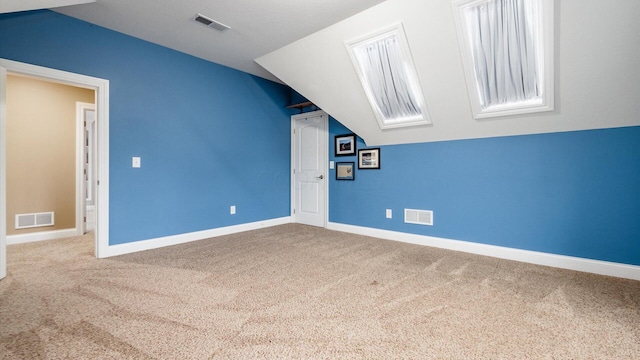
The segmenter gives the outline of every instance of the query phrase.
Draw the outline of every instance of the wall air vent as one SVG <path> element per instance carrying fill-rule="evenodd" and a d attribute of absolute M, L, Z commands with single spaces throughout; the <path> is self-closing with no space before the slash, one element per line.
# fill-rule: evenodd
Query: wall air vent
<path fill-rule="evenodd" d="M 424 225 L 428 225 L 433 226 L 433 211 L 429 210 L 425 210 L 405 209 L 405 220 L 404 218 L 405 223 L 419 224 Z"/>
<path fill-rule="evenodd" d="M 219 31 L 224 31 L 230 29 L 230 27 L 200 14 L 197 14 L 192 20 L 195 22 L 211 28 L 215 29 Z"/>
<path fill-rule="evenodd" d="M 44 212 L 42 213 L 20 214 L 15 215 L 15 229 L 21 229 L 38 227 L 53 226 L 54 224 L 54 212 Z"/>

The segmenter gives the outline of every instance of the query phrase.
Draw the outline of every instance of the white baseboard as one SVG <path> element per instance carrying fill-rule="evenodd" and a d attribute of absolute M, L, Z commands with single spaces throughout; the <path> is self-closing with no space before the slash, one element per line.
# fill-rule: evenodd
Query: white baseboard
<path fill-rule="evenodd" d="M 498 246 L 413 234 L 330 222 L 327 227 L 328 229 L 385 239 L 464 252 L 529 263 L 566 269 L 635 280 L 640 280 L 640 266 L 574 257 Z"/>
<path fill-rule="evenodd" d="M 279 218 L 230 226 L 206 230 L 163 237 L 145 240 L 122 244 L 112 245 L 108 246 L 106 253 L 103 257 L 110 257 L 175 245 L 215 237 L 264 228 L 291 223 L 291 217 L 283 217 Z"/>
<path fill-rule="evenodd" d="M 65 229 L 49 231 L 38 232 L 22 234 L 14 235 L 6 235 L 6 241 L 7 245 L 12 245 L 39 241 L 52 240 L 71 237 L 78 236 L 77 229 L 73 228 L 74 229 Z"/>

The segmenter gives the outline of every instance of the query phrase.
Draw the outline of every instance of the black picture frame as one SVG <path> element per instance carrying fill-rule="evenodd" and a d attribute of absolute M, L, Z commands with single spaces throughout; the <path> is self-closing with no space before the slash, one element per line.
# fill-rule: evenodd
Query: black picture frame
<path fill-rule="evenodd" d="M 355 162 L 337 162 L 336 165 L 336 180 L 354 180 L 355 178 Z"/>
<path fill-rule="evenodd" d="M 356 134 L 345 134 L 343 135 L 339 135 L 335 136 L 334 149 L 334 154 L 336 157 L 341 156 L 354 156 L 356 153 Z"/>
<path fill-rule="evenodd" d="M 380 169 L 380 148 L 372 148 L 368 149 L 362 149 L 358 151 L 358 169 Z"/>

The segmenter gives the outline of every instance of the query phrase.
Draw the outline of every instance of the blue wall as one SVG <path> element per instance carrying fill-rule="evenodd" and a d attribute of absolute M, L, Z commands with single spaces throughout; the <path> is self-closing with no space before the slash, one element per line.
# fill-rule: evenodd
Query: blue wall
<path fill-rule="evenodd" d="M 354 181 L 337 181 L 333 172 L 330 177 L 330 221 L 340 223 L 558 254 L 630 264 L 640 265 L 640 127 L 612 129 L 389 146 L 381 146 L 381 170 L 356 170 Z M 434 226 L 429 226 L 403 223 L 403 208 L 434 210 Z M 335 161 L 357 161 L 356 157 L 334 157 L 333 136 L 351 132 L 333 119 L 330 124 L 330 158 Z M 385 219 L 385 209 L 393 209 L 393 219 Z M 367 148 L 359 139 L 358 149 Z"/>
<path fill-rule="evenodd" d="M 289 88 L 272 82 L 49 11 L 36 11 L 0 15 L 0 57 L 110 80 L 110 244 L 117 244 L 256 221 L 289 216 L 290 118 L 287 108 L 290 95 Z M 141 156 L 143 166 L 137 170 L 131 167 L 131 156 Z M 229 215 L 229 205 L 237 205 L 237 215 Z"/>
<path fill-rule="evenodd" d="M 122 243 L 279 217 L 289 216 L 289 184 L 290 118 L 286 106 L 293 97 L 287 87 L 48 11 L 0 15 L 0 57 L 108 79 L 110 83 L 110 220 L 111 244 Z M 638 265 L 640 262 L 640 127 L 428 143 L 381 147 L 381 170 L 356 170 L 356 181 L 335 181 L 335 172 L 330 175 L 330 221 L 340 223 Z M 434 210 L 434 227 L 402 223 L 403 208 Z M 333 157 L 333 136 L 350 132 L 334 119 L 330 124 L 330 154 L 333 161 L 356 161 L 356 157 Z M 131 156 L 142 156 L 141 169 L 131 169 Z M 238 215 L 229 215 L 230 204 L 238 206 Z M 393 209 L 393 219 L 385 219 L 386 208 Z"/>

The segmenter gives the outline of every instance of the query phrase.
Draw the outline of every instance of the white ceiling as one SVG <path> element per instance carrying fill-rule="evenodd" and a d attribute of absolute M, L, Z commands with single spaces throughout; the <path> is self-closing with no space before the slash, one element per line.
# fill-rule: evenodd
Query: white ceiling
<path fill-rule="evenodd" d="M 66 6 L 95 2 L 97 0 L 3 0 L 0 4 L 0 13 L 5 13 L 21 11 L 33 10 Z"/>
<path fill-rule="evenodd" d="M 640 0 L 609 0 L 603 12 L 601 0 L 572 0 L 552 1 L 554 13 L 554 31 L 555 111 L 477 120 L 472 115 L 454 18 L 452 0 L 387 0 L 375 6 L 257 59 L 259 63 L 291 87 L 364 139 L 368 146 L 469 139 L 640 125 L 640 26 Z M 398 23 L 403 24 L 433 125 L 381 130 L 378 125 L 345 47 L 346 43 Z"/>
<path fill-rule="evenodd" d="M 198 0 L 3 0 L 2 5 L 3 12 L 49 8 L 57 12 L 207 60 L 275 81 L 281 81 L 253 61 L 257 58 L 360 12 L 384 0 L 281 0 L 259 1 L 218 0 L 214 1 Z M 190 21 L 198 12 L 231 27 L 229 31 L 220 32 Z M 81 5 L 63 6 L 77 3 Z"/>
<path fill-rule="evenodd" d="M 554 12 L 555 111 L 475 121 L 471 113 L 450 0 L 280 0 L 262 1 L 214 0 L 0 0 L 0 12 L 46 8 L 201 58 L 262 77 L 287 84 L 364 139 L 369 146 L 532 134 L 640 125 L 640 108 L 637 101 L 640 96 L 640 21 L 640 0 L 616 0 L 607 2 L 606 11 L 602 11 L 602 0 L 572 0 L 552 1 Z M 345 42 L 374 32 L 397 23 L 403 23 L 433 125 L 381 131 L 344 46 Z M 198 12 L 231 27 L 229 31 L 219 32 L 189 21 Z M 58 7 L 65 4 L 79 4 L 74 6 Z"/>

